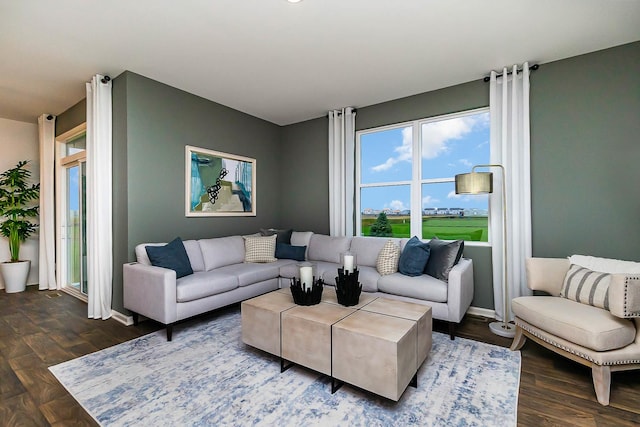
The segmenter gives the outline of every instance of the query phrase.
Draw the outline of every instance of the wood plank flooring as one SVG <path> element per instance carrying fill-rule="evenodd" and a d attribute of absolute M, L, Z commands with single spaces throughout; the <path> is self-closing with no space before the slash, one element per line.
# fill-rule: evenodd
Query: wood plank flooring
<path fill-rule="evenodd" d="M 30 286 L 27 291 L 19 294 L 7 294 L 0 289 L 0 426 L 96 426 L 95 422 L 65 390 L 48 370 L 49 366 L 120 343 L 157 330 L 161 325 L 151 321 L 142 322 L 137 326 L 126 327 L 112 319 L 106 321 L 86 319 L 87 308 L 86 304 L 62 292 L 38 290 Z M 612 373 L 611 406 L 603 407 L 596 401 L 589 369 L 560 357 L 530 341 L 522 349 L 522 369 L 518 408 L 518 426 L 640 426 L 640 371 Z M 511 340 L 493 335 L 488 328 L 488 319 L 467 315 L 457 334 L 468 338 L 507 347 Z M 446 333 L 447 325 L 436 321 L 433 329 Z"/>

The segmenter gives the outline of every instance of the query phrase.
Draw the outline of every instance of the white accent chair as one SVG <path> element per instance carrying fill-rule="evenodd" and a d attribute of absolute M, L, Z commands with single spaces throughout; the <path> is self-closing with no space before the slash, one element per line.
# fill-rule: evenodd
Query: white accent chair
<path fill-rule="evenodd" d="M 516 333 L 510 350 L 519 350 L 528 338 L 552 351 L 591 368 L 597 400 L 603 405 L 609 405 L 611 372 L 640 369 L 640 269 L 640 264 L 592 257 L 573 256 L 568 259 L 532 258 L 526 260 L 527 284 L 530 289 L 547 292 L 550 296 L 525 296 L 512 299 L 512 309 L 515 315 Z M 611 273 L 608 294 L 609 310 L 578 302 L 559 296 L 571 263 L 596 271 Z M 578 263 L 585 260 L 587 265 Z"/>

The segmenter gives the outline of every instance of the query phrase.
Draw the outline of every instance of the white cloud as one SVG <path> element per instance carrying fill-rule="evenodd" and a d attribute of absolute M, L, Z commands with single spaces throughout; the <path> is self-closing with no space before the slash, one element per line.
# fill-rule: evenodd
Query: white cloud
<path fill-rule="evenodd" d="M 403 161 L 411 162 L 412 158 L 412 127 L 402 129 L 402 144 L 399 146 L 394 148 L 394 152 L 398 154 L 393 157 L 388 158 L 384 163 L 374 166 L 370 169 L 374 172 L 384 171 L 388 170 L 396 164 Z"/>
<path fill-rule="evenodd" d="M 473 165 L 469 160 L 465 159 L 460 159 L 459 162 L 465 166 L 471 168 Z"/>
<path fill-rule="evenodd" d="M 448 193 L 447 198 L 450 199 L 458 199 L 462 198 L 462 196 L 458 194 L 455 193 L 455 191 L 452 191 Z"/>
<path fill-rule="evenodd" d="M 432 159 L 437 157 L 448 150 L 447 143 L 452 140 L 459 139 L 472 131 L 474 124 L 478 122 L 478 119 L 473 117 L 461 117 L 452 119 L 430 123 L 423 126 L 423 140 L 422 157 L 428 159 Z"/>
<path fill-rule="evenodd" d="M 422 198 L 422 204 L 423 208 L 427 206 L 436 204 L 440 202 L 440 200 L 429 195 L 428 195 Z"/>
<path fill-rule="evenodd" d="M 408 209 L 401 200 L 394 200 L 389 203 L 389 207 L 394 210 L 404 210 Z"/>

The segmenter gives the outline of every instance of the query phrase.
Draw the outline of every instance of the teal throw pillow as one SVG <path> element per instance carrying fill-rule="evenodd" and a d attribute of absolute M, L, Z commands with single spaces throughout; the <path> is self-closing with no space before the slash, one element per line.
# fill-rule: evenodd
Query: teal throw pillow
<path fill-rule="evenodd" d="M 194 273 L 193 272 L 190 262 L 183 243 L 181 239 L 178 237 L 164 246 L 146 246 L 145 248 L 148 256 L 153 266 L 161 267 L 171 269 L 176 272 L 176 277 L 180 278 Z"/>
<path fill-rule="evenodd" d="M 400 273 L 409 276 L 418 276 L 422 275 L 430 255 L 430 248 L 429 243 L 422 242 L 421 240 L 414 236 L 406 244 L 399 258 L 398 269 Z"/>
<path fill-rule="evenodd" d="M 306 246 L 294 246 L 289 244 L 283 243 L 276 243 L 275 257 L 279 259 L 290 259 L 300 261 L 305 261 Z"/>
<path fill-rule="evenodd" d="M 450 242 L 441 240 L 436 237 L 429 242 L 431 253 L 428 261 L 423 272 L 442 281 L 448 281 L 448 277 L 451 270 L 459 261 L 462 255 L 464 248 L 464 240 L 458 240 Z"/>

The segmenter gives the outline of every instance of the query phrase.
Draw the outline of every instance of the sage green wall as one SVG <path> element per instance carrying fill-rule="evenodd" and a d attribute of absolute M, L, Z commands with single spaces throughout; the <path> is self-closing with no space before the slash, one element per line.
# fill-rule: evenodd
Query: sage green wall
<path fill-rule="evenodd" d="M 86 121 L 86 97 L 62 113 L 57 116 L 55 127 L 55 135 L 58 136 L 70 130 Z"/>
<path fill-rule="evenodd" d="M 278 223 L 281 203 L 279 150 L 282 131 L 279 126 L 185 92 L 131 72 L 126 72 L 114 79 L 113 101 L 114 169 L 114 241 L 115 267 L 113 294 L 113 309 L 123 312 L 121 263 L 134 260 L 134 248 L 138 243 L 153 241 L 168 241 L 179 235 L 182 239 L 202 238 L 253 233 L 262 228 L 273 226 Z M 257 178 L 257 217 L 207 217 L 185 218 L 185 144 L 255 158 Z"/>
<path fill-rule="evenodd" d="M 640 261 L 640 196 L 640 87 L 640 42 L 630 44 L 543 65 L 535 74 L 531 89 L 531 141 L 533 254 L 537 256 L 564 257 L 575 253 Z"/>
<path fill-rule="evenodd" d="M 640 209 L 637 186 L 640 181 L 640 143 L 638 139 L 640 132 L 640 41 L 593 53 L 542 65 L 539 70 L 531 74 L 530 110 L 531 128 L 532 210 L 533 256 L 564 257 L 576 253 L 633 260 L 640 260 L 640 222 L 638 216 Z M 305 172 L 304 165 L 324 162 L 328 171 L 328 155 L 324 155 L 328 133 L 328 119 L 321 118 L 284 127 L 283 151 L 297 149 L 296 159 L 301 163 L 290 170 L 292 179 L 283 181 L 284 205 L 314 206 L 306 212 L 305 224 L 325 224 L 328 207 L 328 186 L 315 183 L 315 177 Z M 439 115 L 488 105 L 488 84 L 479 80 L 434 91 L 358 109 L 356 119 L 357 130 Z M 472 306 L 493 309 L 491 248 L 467 245 L 464 255 L 474 260 L 475 294 Z M 283 216 L 284 222 L 296 223 L 295 215 Z M 308 147 L 308 154 L 298 148 L 301 143 Z"/>

